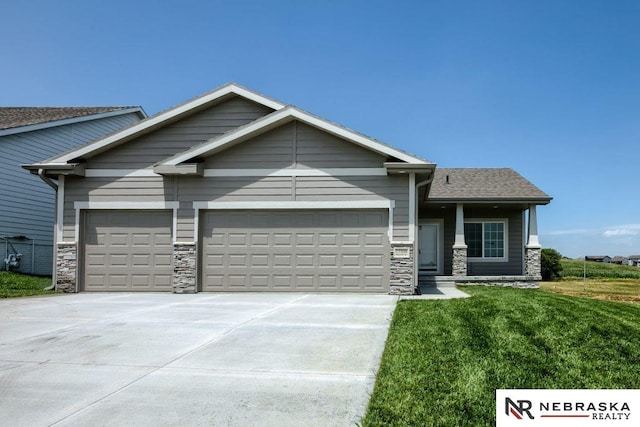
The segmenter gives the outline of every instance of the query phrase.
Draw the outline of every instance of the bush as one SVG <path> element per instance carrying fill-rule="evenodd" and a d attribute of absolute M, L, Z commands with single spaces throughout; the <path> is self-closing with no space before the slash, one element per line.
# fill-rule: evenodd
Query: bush
<path fill-rule="evenodd" d="M 563 269 L 560 262 L 562 257 L 560 253 L 553 249 L 546 248 L 541 250 L 541 273 L 543 281 L 550 281 L 558 279 L 561 277 Z"/>

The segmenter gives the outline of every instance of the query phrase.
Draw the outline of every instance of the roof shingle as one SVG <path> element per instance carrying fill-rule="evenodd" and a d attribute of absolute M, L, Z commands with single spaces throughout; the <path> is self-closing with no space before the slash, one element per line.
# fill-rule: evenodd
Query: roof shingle
<path fill-rule="evenodd" d="M 112 107 L 0 107 L 0 130 L 4 130 L 19 127 L 32 125 L 54 121 L 110 112 L 125 109 L 138 107 L 120 106 Z"/>
<path fill-rule="evenodd" d="M 522 176 L 510 168 L 438 168 L 435 172 L 429 195 L 428 200 L 521 200 L 551 201 L 551 197 L 543 192 Z"/>

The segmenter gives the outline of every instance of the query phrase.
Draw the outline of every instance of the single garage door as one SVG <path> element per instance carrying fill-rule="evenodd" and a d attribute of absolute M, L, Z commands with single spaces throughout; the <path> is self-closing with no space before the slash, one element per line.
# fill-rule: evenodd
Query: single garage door
<path fill-rule="evenodd" d="M 172 211 L 98 211 L 92 210 L 86 212 L 85 221 L 84 248 L 84 291 L 172 291 Z"/>
<path fill-rule="evenodd" d="M 388 213 L 383 210 L 298 210 L 294 211 L 204 211 L 202 221 L 202 291 L 304 291 L 387 292 L 389 288 L 389 270 Z"/>

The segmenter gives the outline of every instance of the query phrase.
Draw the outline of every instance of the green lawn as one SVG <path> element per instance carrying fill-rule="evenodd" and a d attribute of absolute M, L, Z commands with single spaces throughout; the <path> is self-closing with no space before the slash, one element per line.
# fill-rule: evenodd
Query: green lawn
<path fill-rule="evenodd" d="M 499 388 L 640 388 L 640 378 L 637 373 L 640 358 L 640 306 L 573 297 L 541 291 L 503 288 L 467 287 L 464 291 L 474 295 L 470 299 L 419 301 L 401 301 L 395 311 L 374 391 L 365 417 L 362 422 L 364 426 L 437 426 L 493 426 L 495 422 L 495 390 Z"/>
<path fill-rule="evenodd" d="M 595 262 L 586 262 L 586 278 L 615 278 L 640 279 L 640 267 L 627 266 Z M 583 278 L 585 265 L 584 260 L 561 259 L 561 264 L 563 269 L 562 276 L 566 278 Z"/>
<path fill-rule="evenodd" d="M 0 271 L 0 298 L 18 297 L 36 295 L 45 295 L 56 293 L 55 291 L 44 291 L 43 289 L 51 285 L 51 278 L 47 277 L 38 277 L 19 274 L 11 272 Z"/>

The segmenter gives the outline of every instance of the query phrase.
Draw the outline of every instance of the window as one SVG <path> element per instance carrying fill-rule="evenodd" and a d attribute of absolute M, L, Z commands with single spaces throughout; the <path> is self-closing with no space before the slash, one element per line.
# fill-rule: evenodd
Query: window
<path fill-rule="evenodd" d="M 502 261 L 506 260 L 507 247 L 506 240 L 506 220 L 496 221 L 482 221 L 470 220 L 464 224 L 465 239 L 467 246 L 467 258 L 483 259 L 485 261 L 493 260 L 498 261 Z"/>

